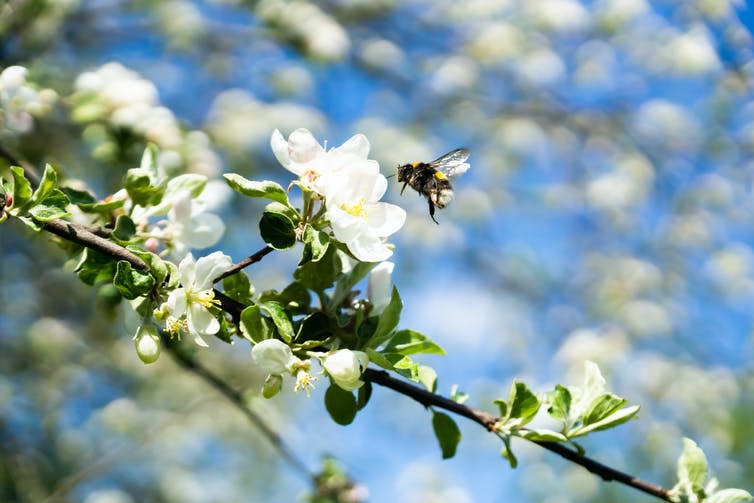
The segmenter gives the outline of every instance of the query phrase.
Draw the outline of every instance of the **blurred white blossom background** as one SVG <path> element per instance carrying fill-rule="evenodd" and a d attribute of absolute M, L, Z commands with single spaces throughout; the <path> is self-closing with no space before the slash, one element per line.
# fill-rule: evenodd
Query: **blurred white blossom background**
<path fill-rule="evenodd" d="M 230 198 L 218 179 L 224 171 L 289 183 L 268 145 L 271 132 L 306 128 L 335 147 L 358 132 L 366 135 L 386 177 L 400 164 L 431 159 L 460 146 L 470 147 L 472 169 L 455 183 L 456 199 L 431 222 L 423 199 L 392 184 L 383 198 L 407 210 L 405 227 L 395 236 L 393 279 L 406 304 L 401 326 L 422 330 L 448 350 L 447 356 L 426 359 L 438 370 L 441 393 L 457 382 L 479 407 L 506 393 L 513 377 L 524 377 L 539 389 L 580 381 L 584 360 L 597 361 L 617 393 L 642 406 L 640 419 L 584 442 L 589 454 L 626 471 L 670 486 L 683 435 L 698 440 L 727 486 L 754 487 L 750 419 L 754 404 L 752 317 L 754 310 L 754 59 L 751 32 L 754 15 L 745 2 L 717 0 L 598 0 L 353 1 L 349 0 L 52 1 L 14 0 L 0 7 L 0 144 L 36 164 L 54 161 L 69 179 L 80 179 L 103 198 L 114 191 L 127 168 L 137 167 L 146 141 L 158 145 L 165 174 L 196 173 L 211 178 L 201 208 L 223 216 L 227 231 L 207 246 L 239 259 L 263 246 L 256 225 L 262 206 Z M 286 470 L 255 430 L 217 394 L 164 358 L 154 367 L 140 364 L 108 289 L 93 292 L 60 266 L 64 256 L 43 238 L 7 225 L 0 235 L 0 344 L 0 436 L 33 470 L 19 473 L 2 495 L 26 494 L 30 502 L 52 496 L 91 503 L 145 501 L 290 501 L 308 487 L 300 475 Z M 322 406 L 322 391 L 268 403 L 254 394 L 263 378 L 251 368 L 248 351 L 213 340 L 200 359 L 248 394 L 249 401 L 313 467 L 324 453 L 334 454 L 375 501 L 644 501 L 641 496 L 603 482 L 536 449 L 521 446 L 520 469 L 511 471 L 485 433 L 467 424 L 457 458 L 442 462 L 423 409 L 380 390 L 350 428 L 333 425 Z M 258 291 L 281 286 L 296 257 L 276 253 L 249 271 Z"/>

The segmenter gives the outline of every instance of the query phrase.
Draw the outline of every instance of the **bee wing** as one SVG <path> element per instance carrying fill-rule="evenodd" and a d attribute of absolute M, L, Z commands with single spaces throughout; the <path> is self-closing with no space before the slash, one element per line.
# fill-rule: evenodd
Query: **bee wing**
<path fill-rule="evenodd" d="M 454 177 L 459 176 L 469 169 L 470 165 L 464 162 L 469 158 L 470 150 L 466 148 L 459 148 L 443 155 L 428 164 L 430 167 L 444 174 L 449 177 Z"/>

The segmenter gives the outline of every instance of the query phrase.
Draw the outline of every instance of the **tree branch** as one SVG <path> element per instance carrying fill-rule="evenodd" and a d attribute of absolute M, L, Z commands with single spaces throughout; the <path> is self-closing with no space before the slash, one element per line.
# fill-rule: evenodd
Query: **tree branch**
<path fill-rule="evenodd" d="M 416 385 L 391 377 L 387 372 L 367 369 L 364 374 L 365 379 L 409 397 L 428 407 L 433 406 L 447 410 L 467 418 L 492 431 L 499 418 L 483 411 L 460 404 L 440 395 L 431 393 Z M 664 487 L 647 482 L 583 456 L 561 444 L 550 442 L 532 441 L 538 445 L 570 461 L 583 467 L 607 481 L 615 481 L 666 501 L 670 501 L 670 491 Z M 53 221 L 45 223 L 44 228 L 64 238 L 110 255 L 116 258 L 129 261 L 134 266 L 143 261 L 124 248 L 66 222 L 60 221 Z M 240 408 L 260 429 L 274 445 L 284 445 L 278 435 L 267 427 L 259 417 L 244 406 L 240 393 L 230 387 L 216 376 L 190 360 L 186 361 L 179 360 L 185 367 L 203 377 Z M 223 309 L 237 320 L 245 305 L 215 291 L 222 304 Z M 309 469 L 286 448 L 282 448 L 278 451 L 292 465 L 313 477 Z M 259 260 L 272 250 L 265 248 L 241 262 L 249 265 Z"/>
<path fill-rule="evenodd" d="M 415 400 L 426 407 L 432 406 L 444 409 L 467 418 L 483 426 L 489 431 L 494 431 L 495 424 L 501 419 L 488 413 L 453 401 L 443 396 L 432 393 L 421 387 L 392 377 L 385 371 L 367 369 L 362 376 L 366 380 L 381 385 Z M 670 490 L 643 480 L 605 465 L 578 453 L 562 444 L 554 442 L 530 441 L 570 461 L 583 467 L 606 481 L 616 481 L 666 501 L 671 501 Z"/>
<path fill-rule="evenodd" d="M 269 246 L 265 246 L 265 247 L 246 258 L 235 264 L 225 272 L 213 280 L 213 283 L 217 283 L 223 279 L 234 274 L 248 266 L 253 264 L 262 260 L 262 258 L 274 250 L 275 249 Z"/>

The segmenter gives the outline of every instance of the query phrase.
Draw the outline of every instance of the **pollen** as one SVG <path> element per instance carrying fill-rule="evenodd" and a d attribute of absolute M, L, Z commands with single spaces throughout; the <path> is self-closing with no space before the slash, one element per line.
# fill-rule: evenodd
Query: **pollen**
<path fill-rule="evenodd" d="M 366 219 L 368 215 L 368 213 L 364 205 L 366 201 L 365 198 L 361 198 L 357 204 L 350 206 L 344 204 L 340 206 L 343 210 L 353 216 Z"/>
<path fill-rule="evenodd" d="M 191 301 L 196 303 L 206 308 L 210 308 L 214 305 L 215 306 L 220 306 L 220 301 L 214 297 L 214 292 L 210 290 L 199 292 L 192 292 L 189 296 Z"/>
<path fill-rule="evenodd" d="M 169 316 L 166 321 L 166 329 L 172 338 L 179 337 L 182 330 L 188 330 L 187 323 L 186 319 L 181 320 L 172 316 Z"/>
<path fill-rule="evenodd" d="M 442 173 L 438 171 L 435 171 L 434 176 L 436 178 L 439 180 L 445 180 L 447 177 Z"/>
<path fill-rule="evenodd" d="M 308 169 L 304 171 L 304 172 L 301 176 L 302 181 L 303 181 L 310 184 L 317 180 L 318 177 L 319 179 L 319 173 L 316 171 L 312 169 Z"/>

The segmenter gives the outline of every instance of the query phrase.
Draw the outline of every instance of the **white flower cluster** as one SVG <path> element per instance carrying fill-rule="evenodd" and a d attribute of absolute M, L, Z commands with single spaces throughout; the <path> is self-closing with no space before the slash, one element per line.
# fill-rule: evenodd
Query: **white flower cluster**
<path fill-rule="evenodd" d="M 303 389 L 308 393 L 313 386 L 313 382 L 316 378 L 310 374 L 311 366 L 310 361 L 305 361 L 296 356 L 288 345 L 278 339 L 268 339 L 255 344 L 251 353 L 253 362 L 261 370 L 268 375 L 263 394 L 269 398 L 278 392 L 282 384 L 282 375 L 289 374 L 296 376 L 295 391 Z M 365 383 L 360 379 L 369 362 L 369 356 L 361 351 L 353 351 L 345 348 L 331 351 L 327 353 L 312 353 L 311 356 L 319 361 L 325 373 L 341 388 L 347 391 L 357 390 Z M 376 266 L 370 275 L 368 283 L 368 300 L 376 308 L 374 312 L 380 313 L 387 303 L 392 288 L 391 275 L 394 264 L 385 262 Z"/>
<path fill-rule="evenodd" d="M 299 176 L 298 184 L 305 190 L 313 192 L 323 199 L 326 209 L 325 217 L 329 221 L 336 239 L 344 243 L 357 259 L 366 262 L 383 262 L 393 254 L 385 240 L 405 224 L 406 214 L 401 207 L 379 201 L 387 189 L 387 180 L 379 171 L 379 164 L 374 160 L 368 159 L 370 145 L 366 137 L 360 134 L 352 137 L 339 147 L 325 150 L 307 129 L 298 129 L 292 133 L 286 141 L 278 130 L 273 131 L 271 146 L 276 157 L 285 168 Z"/>
<path fill-rule="evenodd" d="M 38 90 L 26 81 L 27 69 L 21 66 L 11 66 L 4 69 L 0 74 L 0 127 L 18 133 L 27 133 L 33 128 L 33 116 L 43 116 L 50 111 L 58 96 L 56 92 L 50 89 Z"/>
<path fill-rule="evenodd" d="M 230 257 L 220 252 L 216 252 L 195 260 L 191 254 L 187 255 L 179 264 L 178 271 L 181 286 L 170 292 L 167 300 L 156 313 L 158 319 L 165 320 L 167 331 L 173 335 L 177 335 L 185 331 L 192 335 L 197 345 L 204 347 L 209 346 L 202 337 L 215 335 L 220 329 L 220 324 L 213 314 L 210 309 L 220 304 L 215 298 L 213 289 L 214 279 L 231 267 L 232 263 Z"/>
<path fill-rule="evenodd" d="M 85 138 L 95 138 L 106 144 L 107 140 L 102 133 L 99 122 L 103 121 L 112 126 L 129 129 L 158 145 L 162 152 L 161 161 L 169 171 L 186 164 L 186 170 L 210 176 L 218 175 L 222 166 L 219 157 L 209 146 L 206 134 L 196 131 L 184 134 L 172 112 L 160 104 L 156 86 L 136 73 L 117 63 L 110 62 L 97 69 L 80 74 L 75 82 L 74 109 L 72 113 L 75 120 L 84 123 L 90 123 L 85 132 Z"/>

